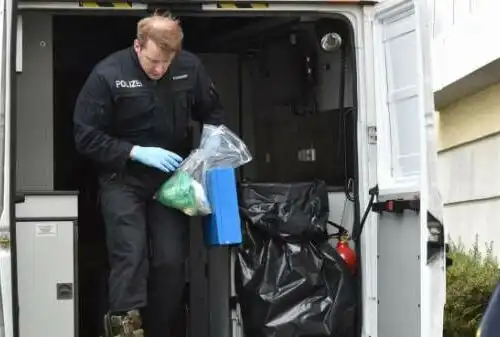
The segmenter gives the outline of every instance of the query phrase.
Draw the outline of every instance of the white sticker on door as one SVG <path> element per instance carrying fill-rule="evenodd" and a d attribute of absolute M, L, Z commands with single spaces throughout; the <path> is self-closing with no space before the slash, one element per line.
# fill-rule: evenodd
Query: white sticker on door
<path fill-rule="evenodd" d="M 42 224 L 37 224 L 36 227 L 36 236 L 51 237 L 55 237 L 57 234 L 57 224 L 48 224 L 44 223 Z"/>

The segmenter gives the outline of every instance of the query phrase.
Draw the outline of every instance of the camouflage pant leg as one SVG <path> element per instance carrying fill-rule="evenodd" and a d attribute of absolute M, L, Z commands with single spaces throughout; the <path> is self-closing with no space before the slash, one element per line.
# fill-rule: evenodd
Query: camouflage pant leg
<path fill-rule="evenodd" d="M 144 337 L 142 326 L 142 320 L 138 311 L 136 310 L 130 310 L 126 315 L 122 316 L 106 314 L 104 321 L 105 329 L 105 337 Z"/>

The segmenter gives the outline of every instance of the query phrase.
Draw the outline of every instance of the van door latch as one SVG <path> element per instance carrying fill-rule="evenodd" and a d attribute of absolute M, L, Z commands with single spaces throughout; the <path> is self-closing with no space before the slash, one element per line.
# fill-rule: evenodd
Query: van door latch
<path fill-rule="evenodd" d="M 376 144 L 377 142 L 377 130 L 376 126 L 369 126 L 367 129 L 368 139 L 368 143 L 371 144 Z"/>
<path fill-rule="evenodd" d="M 385 212 L 392 213 L 396 213 L 400 214 L 407 210 L 418 212 L 420 211 L 420 199 L 414 199 L 410 200 L 388 200 L 381 202 L 377 202 L 373 203 L 372 207 L 372 211 L 379 213 Z"/>

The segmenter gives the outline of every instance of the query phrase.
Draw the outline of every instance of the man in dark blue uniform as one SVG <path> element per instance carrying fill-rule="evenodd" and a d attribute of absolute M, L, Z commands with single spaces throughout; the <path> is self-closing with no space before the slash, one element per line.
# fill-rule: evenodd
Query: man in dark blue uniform
<path fill-rule="evenodd" d="M 179 22 L 168 16 L 153 15 L 139 21 L 134 46 L 112 54 L 98 64 L 90 74 L 77 99 L 74 115 L 74 128 L 77 150 L 95 162 L 99 168 L 100 204 L 106 226 L 106 237 L 110 263 L 109 292 L 109 312 L 105 318 L 105 329 L 108 336 L 144 336 L 141 315 L 144 319 L 144 330 L 147 337 L 165 337 L 179 307 L 185 281 L 184 265 L 188 247 L 188 218 L 179 211 L 165 207 L 152 199 L 154 192 L 174 171 L 191 148 L 188 129 L 191 120 L 205 124 L 218 125 L 222 123 L 223 110 L 214 87 L 199 59 L 181 48 L 183 34 Z"/>

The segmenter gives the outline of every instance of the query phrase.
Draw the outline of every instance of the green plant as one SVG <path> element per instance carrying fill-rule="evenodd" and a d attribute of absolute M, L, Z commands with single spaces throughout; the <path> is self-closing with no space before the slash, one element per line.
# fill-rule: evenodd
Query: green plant
<path fill-rule="evenodd" d="M 453 265 L 447 269 L 447 302 L 445 307 L 444 328 L 444 337 L 476 337 L 476 331 L 491 294 L 500 278 L 500 272 L 498 262 L 492 252 L 492 243 L 486 246 L 486 253 L 480 252 L 477 235 L 475 243 L 471 249 L 466 250 L 462 243 L 456 244 L 450 244 L 450 251 L 448 254 L 453 260 Z"/>

